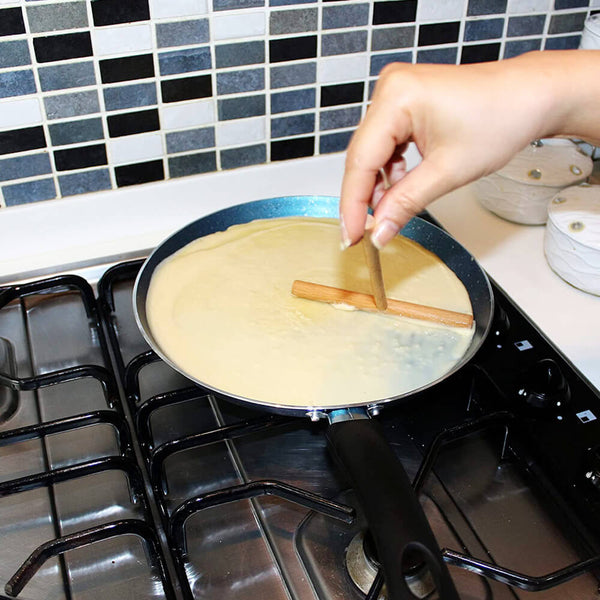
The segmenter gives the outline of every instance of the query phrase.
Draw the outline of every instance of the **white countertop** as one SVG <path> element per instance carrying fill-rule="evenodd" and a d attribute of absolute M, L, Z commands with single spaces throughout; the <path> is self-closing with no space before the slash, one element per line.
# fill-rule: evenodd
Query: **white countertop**
<path fill-rule="evenodd" d="M 224 207 L 261 198 L 295 195 L 338 195 L 343 171 L 343 156 L 338 154 L 197 176 L 10 208 L 0 212 L 0 282 L 5 283 L 60 270 L 75 269 L 83 265 L 117 260 L 142 255 L 171 233 L 194 219 Z M 467 186 L 435 202 L 430 208 L 431 213 L 473 254 L 492 277 L 596 388 L 600 390 L 600 298 L 575 289 L 554 274 L 546 263 L 543 252 L 544 226 L 522 226 L 505 221 L 482 208 L 477 202 L 471 187 Z M 418 158 L 414 152 L 409 158 L 409 165 L 414 164 Z"/>

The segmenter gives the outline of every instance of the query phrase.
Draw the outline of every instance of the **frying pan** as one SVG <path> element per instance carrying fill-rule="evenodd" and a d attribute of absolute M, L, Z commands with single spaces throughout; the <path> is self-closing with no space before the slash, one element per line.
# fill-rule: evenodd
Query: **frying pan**
<path fill-rule="evenodd" d="M 413 218 L 404 228 L 401 233 L 437 255 L 460 279 L 468 292 L 475 322 L 475 331 L 469 347 L 464 355 L 450 371 L 425 385 L 392 398 L 372 398 L 362 406 L 340 409 L 339 403 L 330 407 L 298 406 L 274 405 L 232 394 L 220 389 L 216 391 L 236 402 L 254 405 L 270 412 L 308 416 L 314 419 L 325 416 L 329 421 L 327 436 L 330 450 L 349 476 L 368 522 L 384 575 L 390 600 L 407 600 L 416 598 L 406 583 L 406 573 L 418 566 L 428 568 L 441 600 L 457 600 L 458 596 L 436 541 L 401 463 L 386 441 L 379 424 L 369 417 L 388 404 L 432 386 L 455 372 L 473 356 L 487 335 L 493 313 L 493 294 L 486 274 L 472 256 L 443 230 L 419 218 Z M 294 196 L 268 199 L 232 206 L 196 220 L 174 234 L 159 245 L 148 258 L 139 272 L 133 292 L 134 314 L 143 336 L 154 351 L 177 371 L 204 387 L 212 388 L 200 379 L 189 375 L 163 353 L 153 336 L 149 326 L 146 310 L 146 299 L 152 275 L 159 264 L 189 243 L 203 236 L 254 220 L 294 216 L 337 218 L 339 200 L 334 197 L 312 196 Z"/>

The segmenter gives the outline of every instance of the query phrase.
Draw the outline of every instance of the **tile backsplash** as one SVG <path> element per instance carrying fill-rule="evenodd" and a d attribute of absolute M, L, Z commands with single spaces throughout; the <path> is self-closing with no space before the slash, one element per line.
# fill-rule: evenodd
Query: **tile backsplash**
<path fill-rule="evenodd" d="M 4 207 L 195 174 L 342 151 L 363 112 L 380 68 L 391 61 L 453 63 L 497 60 L 535 49 L 577 48 L 586 17 L 600 7 L 599 0 L 91 0 L 0 0 L 0 203 Z"/>

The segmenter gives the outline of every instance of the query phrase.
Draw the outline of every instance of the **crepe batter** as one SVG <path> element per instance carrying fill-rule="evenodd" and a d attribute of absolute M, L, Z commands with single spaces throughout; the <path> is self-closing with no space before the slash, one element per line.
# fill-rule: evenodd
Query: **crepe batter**
<path fill-rule="evenodd" d="M 293 217 L 255 221 L 197 239 L 159 265 L 153 275 L 147 297 L 147 313 L 151 332 L 163 353 L 189 377 L 228 394 L 283 407 L 332 407 L 368 403 L 393 397 L 427 384 L 448 372 L 460 359 L 469 346 L 474 330 L 447 326 L 390 315 L 343 309 L 331 305 L 294 297 L 290 291 L 294 278 L 370 294 L 369 275 L 360 245 L 340 252 L 338 222 L 331 219 Z M 436 256 L 411 240 L 398 236 L 380 252 L 387 297 L 473 314 L 467 291 L 453 272 Z"/>

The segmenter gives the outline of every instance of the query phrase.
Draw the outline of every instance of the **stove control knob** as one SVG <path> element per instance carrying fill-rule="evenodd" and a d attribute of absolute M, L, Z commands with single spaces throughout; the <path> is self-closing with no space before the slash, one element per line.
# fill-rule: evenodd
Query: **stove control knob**
<path fill-rule="evenodd" d="M 571 394 L 568 383 L 558 365 L 553 359 L 543 359 L 534 364 L 526 376 L 522 386 L 518 390 L 518 395 L 531 407 L 537 409 L 547 409 L 559 411 L 569 402 Z"/>

